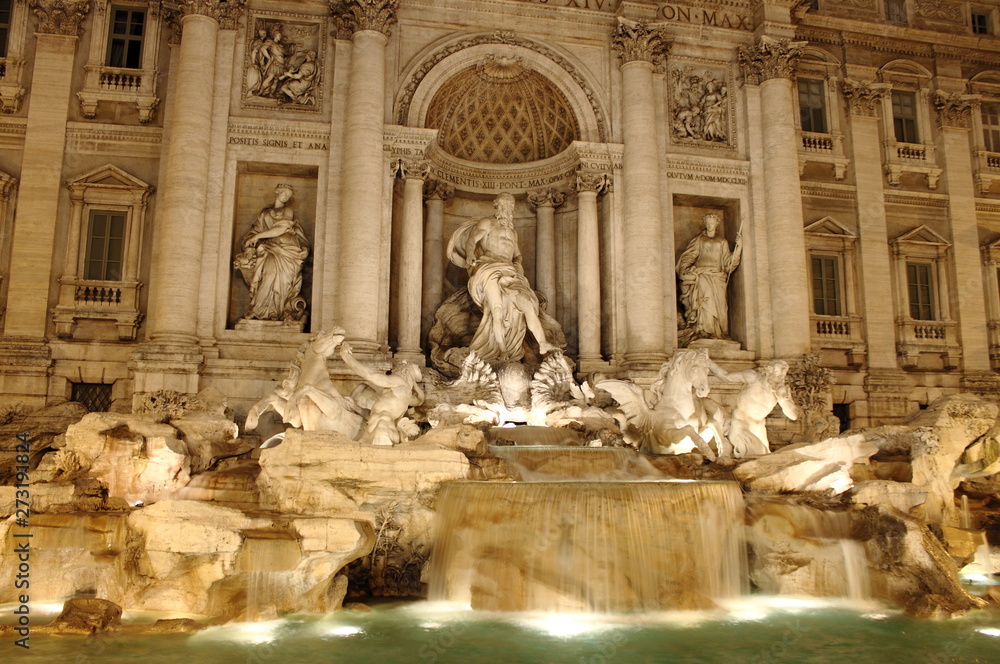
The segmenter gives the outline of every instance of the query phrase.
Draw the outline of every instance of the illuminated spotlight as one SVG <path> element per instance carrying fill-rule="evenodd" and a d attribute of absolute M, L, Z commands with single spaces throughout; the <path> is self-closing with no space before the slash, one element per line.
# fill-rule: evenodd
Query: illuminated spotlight
<path fill-rule="evenodd" d="M 976 631 L 987 636 L 995 637 L 996 638 L 1000 638 L 1000 629 L 988 627 L 983 628 L 977 628 Z"/>
<path fill-rule="evenodd" d="M 525 625 L 550 635 L 562 638 L 570 638 L 586 634 L 606 631 L 618 628 L 618 625 L 599 622 L 588 616 L 569 614 L 553 614 L 534 618 L 530 618 L 524 621 Z"/>
<path fill-rule="evenodd" d="M 352 625 L 339 625 L 325 630 L 324 634 L 327 636 L 347 637 L 366 633 L 361 627 Z"/>

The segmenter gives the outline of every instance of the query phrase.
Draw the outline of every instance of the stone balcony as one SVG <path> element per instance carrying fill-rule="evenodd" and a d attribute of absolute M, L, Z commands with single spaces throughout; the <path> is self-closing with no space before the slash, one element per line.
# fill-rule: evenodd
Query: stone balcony
<path fill-rule="evenodd" d="M 897 186 L 903 173 L 913 173 L 926 175 L 929 189 L 936 189 L 942 169 L 937 166 L 935 146 L 917 143 L 904 143 L 891 140 L 887 140 L 884 145 L 885 155 L 885 171 L 890 185 Z"/>
<path fill-rule="evenodd" d="M 114 322 L 118 340 L 134 341 L 142 315 L 139 309 L 139 297 L 142 284 L 138 282 L 129 282 L 86 280 L 73 277 L 65 277 L 60 280 L 60 298 L 53 314 L 57 335 L 62 338 L 73 338 L 79 320 L 83 319 Z"/>
<path fill-rule="evenodd" d="M 862 365 L 866 352 L 866 347 L 862 332 L 862 318 L 858 316 L 832 316 L 810 315 L 811 344 L 814 349 L 841 351 L 846 357 L 847 366 L 857 367 Z"/>
<path fill-rule="evenodd" d="M 849 159 L 845 156 L 843 144 L 843 136 L 839 134 L 833 134 L 799 131 L 800 142 L 798 151 L 799 157 L 800 175 L 804 172 L 806 165 L 810 163 L 819 163 L 830 164 L 834 170 L 834 176 L 836 180 L 844 180 Z"/>
<path fill-rule="evenodd" d="M 24 60 L 12 58 L 0 58 L 0 111 L 10 114 L 18 111 L 25 92 L 24 88 L 20 85 L 21 77 L 24 66 Z"/>
<path fill-rule="evenodd" d="M 100 101 L 136 103 L 140 122 L 147 123 L 153 119 L 153 114 L 159 102 L 159 98 L 155 96 L 156 70 L 132 69 L 87 65 L 84 87 L 77 95 L 81 105 L 81 113 L 88 118 L 95 118 Z"/>
<path fill-rule="evenodd" d="M 957 339 L 957 322 L 950 320 L 917 320 L 907 317 L 900 317 L 896 319 L 897 335 L 897 354 L 904 369 L 952 370 L 959 367 L 962 351 Z"/>
<path fill-rule="evenodd" d="M 979 150 L 975 152 L 975 167 L 976 171 L 975 175 L 978 187 L 981 194 L 986 194 L 995 182 L 1000 181 L 1000 153 Z"/>

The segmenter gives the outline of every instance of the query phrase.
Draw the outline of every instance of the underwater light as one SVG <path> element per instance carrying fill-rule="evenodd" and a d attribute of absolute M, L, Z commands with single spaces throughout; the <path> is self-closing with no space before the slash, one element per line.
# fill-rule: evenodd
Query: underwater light
<path fill-rule="evenodd" d="M 246 643 L 257 645 L 271 642 L 275 640 L 278 626 L 278 621 L 268 621 L 270 622 L 252 623 L 241 624 L 235 638 Z"/>
<path fill-rule="evenodd" d="M 327 636 L 347 637 L 365 633 L 361 627 L 350 625 L 338 625 L 340 626 L 333 627 L 323 633 Z"/>
<path fill-rule="evenodd" d="M 995 637 L 1000 639 L 1000 629 L 989 627 L 975 629 L 976 631 L 987 636 Z"/>

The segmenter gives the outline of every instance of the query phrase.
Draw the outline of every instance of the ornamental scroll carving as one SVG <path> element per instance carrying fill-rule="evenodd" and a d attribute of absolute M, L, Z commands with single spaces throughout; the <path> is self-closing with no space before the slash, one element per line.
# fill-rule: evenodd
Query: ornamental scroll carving
<path fill-rule="evenodd" d="M 916 5 L 916 13 L 923 18 L 934 19 L 942 19 L 956 22 L 961 20 L 962 13 L 961 4 L 947 0 L 917 0 Z"/>
<path fill-rule="evenodd" d="M 841 82 L 841 89 L 847 105 L 849 115 L 869 117 L 878 117 L 882 100 L 888 92 L 889 86 L 870 82 L 864 82 L 847 79 Z"/>
<path fill-rule="evenodd" d="M 164 0 L 163 5 L 178 22 L 186 16 L 196 14 L 208 16 L 217 20 L 223 29 L 234 29 L 247 0 Z"/>
<path fill-rule="evenodd" d="M 79 36 L 81 31 L 80 27 L 90 8 L 90 0 L 29 0 L 28 4 L 38 20 L 36 33 L 71 36 Z"/>
<path fill-rule="evenodd" d="M 646 61 L 655 64 L 660 64 L 666 57 L 672 42 L 666 37 L 663 29 L 653 25 L 646 21 L 633 21 L 619 17 L 619 23 L 612 37 L 611 47 L 618 52 L 624 64 L 636 61 Z"/>
<path fill-rule="evenodd" d="M 752 85 L 758 85 L 764 81 L 779 78 L 792 78 L 802 54 L 802 49 L 807 43 L 802 41 L 795 42 L 785 39 L 779 40 L 763 36 L 759 44 L 748 47 L 740 45 L 738 53 L 738 61 L 746 83 Z"/>
<path fill-rule="evenodd" d="M 334 0 L 330 5 L 331 14 L 337 23 L 339 33 L 351 33 L 368 30 L 377 31 L 388 36 L 392 25 L 396 20 L 396 13 L 398 6 L 398 0 Z"/>
<path fill-rule="evenodd" d="M 937 91 L 933 101 L 935 107 L 937 111 L 940 126 L 947 127 L 968 128 L 970 115 L 973 103 L 971 99 L 959 93 L 945 93 L 941 91 Z"/>

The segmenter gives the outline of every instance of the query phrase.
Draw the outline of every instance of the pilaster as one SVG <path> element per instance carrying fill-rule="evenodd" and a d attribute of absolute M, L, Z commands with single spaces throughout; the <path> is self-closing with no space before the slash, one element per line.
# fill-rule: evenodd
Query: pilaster
<path fill-rule="evenodd" d="M 338 319 L 359 351 L 373 353 L 384 347 L 387 341 L 380 330 L 386 329 L 377 306 L 386 274 L 377 266 L 388 265 L 381 257 L 383 243 L 379 240 L 387 235 L 389 221 L 383 210 L 384 165 L 382 147 L 385 112 L 386 47 L 389 31 L 394 20 L 398 0 L 349 0 L 331 4 L 331 10 L 341 29 L 352 33 L 352 46 L 345 125 L 343 176 L 341 195 L 341 216 L 339 272 L 340 280 L 337 299 Z"/>
<path fill-rule="evenodd" d="M 768 229 L 767 238 L 772 314 L 774 322 L 774 354 L 779 358 L 796 359 L 809 350 L 809 300 L 804 229 L 798 160 L 798 140 L 795 127 L 792 80 L 804 43 L 762 36 L 757 45 L 739 48 L 738 57 L 745 84 L 759 86 L 763 153 L 762 167 L 766 174 L 763 190 Z"/>
<path fill-rule="evenodd" d="M 957 319 L 961 341 L 964 371 L 973 374 L 990 371 L 988 330 L 985 308 L 985 292 L 982 276 L 977 218 L 975 202 L 975 183 L 969 144 L 969 118 L 972 108 L 972 98 L 957 93 L 949 94 L 938 91 L 934 99 L 938 126 L 937 141 L 943 169 L 942 179 L 948 190 L 948 214 L 952 245 L 952 259 L 949 266 L 952 276 L 949 280 L 952 290 L 950 301 L 954 304 L 951 317 Z"/>
<path fill-rule="evenodd" d="M 612 47 L 621 57 L 623 122 L 622 131 L 624 147 L 622 184 L 624 204 L 624 262 L 626 337 L 624 362 L 629 372 L 638 376 L 658 369 L 666 357 L 666 320 L 662 244 L 663 213 L 661 206 L 660 167 L 656 136 L 657 128 L 653 90 L 654 66 L 664 60 L 671 45 L 662 28 L 643 21 L 633 21 L 619 17 L 619 23 L 612 37 Z"/>

